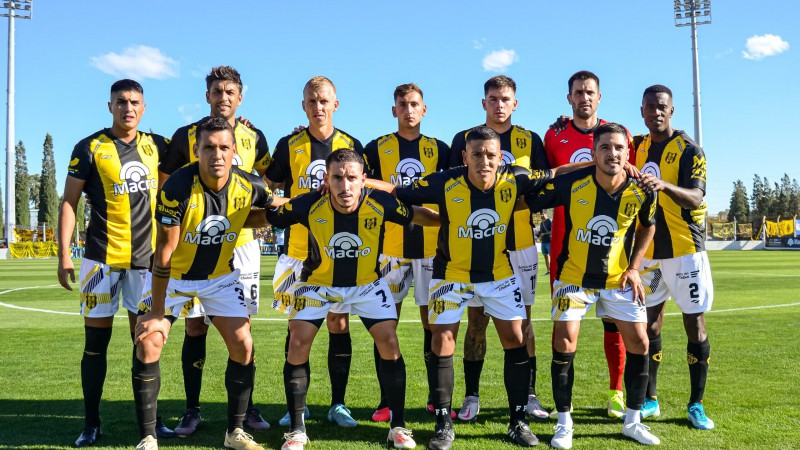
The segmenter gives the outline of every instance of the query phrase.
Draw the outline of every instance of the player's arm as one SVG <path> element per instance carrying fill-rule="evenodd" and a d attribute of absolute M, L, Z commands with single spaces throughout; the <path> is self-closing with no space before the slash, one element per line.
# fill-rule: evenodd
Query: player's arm
<path fill-rule="evenodd" d="M 382 191 L 396 196 L 397 190 L 397 186 L 391 183 L 376 179 L 372 178 L 366 178 L 365 185 L 370 188 Z"/>
<path fill-rule="evenodd" d="M 246 219 L 243 228 L 262 228 L 271 225 L 266 216 L 266 210 L 261 208 L 252 208 Z M 290 199 L 282 197 L 273 197 L 271 207 L 276 208 L 289 202 Z"/>
<path fill-rule="evenodd" d="M 679 179 L 682 186 L 677 186 L 660 179 L 650 174 L 643 174 L 639 185 L 651 192 L 661 192 L 669 197 L 679 206 L 684 209 L 693 210 L 699 208 L 703 201 L 706 187 L 706 161 L 705 156 L 700 148 L 693 145 L 688 145 L 679 162 Z"/>
<path fill-rule="evenodd" d="M 76 222 L 76 212 L 78 203 L 86 181 L 67 175 L 62 201 L 60 207 L 58 222 L 58 235 L 59 239 L 57 276 L 60 284 L 66 289 L 72 291 L 69 281 L 75 283 L 74 263 L 71 258 L 70 246 L 69 246 Z"/>
<path fill-rule="evenodd" d="M 283 190 L 285 186 L 285 182 L 291 174 L 291 169 L 289 165 L 289 156 L 288 137 L 283 137 L 278 141 L 270 163 L 262 177 L 265 181 L 268 187 L 273 191 L 277 189 Z"/>
<path fill-rule="evenodd" d="M 704 192 L 699 188 L 682 188 L 660 179 L 649 173 L 643 173 L 639 182 L 640 186 L 652 192 L 661 192 L 669 197 L 679 206 L 684 209 L 693 210 L 698 208 L 702 203 L 704 196 Z"/>
<path fill-rule="evenodd" d="M 171 271 L 171 259 L 180 239 L 180 226 L 157 223 L 156 245 L 151 270 L 152 275 L 151 296 L 151 309 L 146 313 L 138 317 L 135 332 L 135 342 L 139 343 L 147 336 L 154 333 L 161 333 L 165 342 L 168 335 L 167 319 L 164 318 L 165 310 L 165 299 Z"/>
<path fill-rule="evenodd" d="M 418 206 L 412 206 L 414 213 L 412 223 L 422 226 L 439 226 L 441 225 L 439 216 L 438 212 L 426 207 Z"/>
<path fill-rule="evenodd" d="M 623 288 L 627 285 L 631 286 L 634 296 L 633 301 L 645 302 L 645 295 L 639 272 L 639 268 L 644 255 L 650 244 L 655 233 L 656 194 L 650 192 L 640 208 L 638 215 L 637 226 L 634 238 L 634 243 L 628 268 L 626 269 L 621 278 L 621 287 Z"/>
<path fill-rule="evenodd" d="M 269 145 L 265 135 L 261 130 L 255 129 L 257 137 L 255 146 L 256 156 L 253 168 L 258 174 L 263 179 L 267 169 L 270 164 L 272 159 L 269 152 Z"/>

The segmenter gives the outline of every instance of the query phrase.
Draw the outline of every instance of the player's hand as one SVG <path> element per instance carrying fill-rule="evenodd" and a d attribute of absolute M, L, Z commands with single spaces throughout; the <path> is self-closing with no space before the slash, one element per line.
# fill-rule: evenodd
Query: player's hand
<path fill-rule="evenodd" d="M 143 315 L 137 317 L 137 322 L 134 333 L 134 342 L 137 344 L 143 341 L 148 336 L 155 333 L 160 333 L 163 339 L 163 344 L 166 344 L 169 328 L 169 321 L 162 315 L 156 314 L 151 311 Z"/>
<path fill-rule="evenodd" d="M 304 125 L 298 125 L 293 129 L 293 133 L 298 133 L 301 131 L 305 130 L 308 127 Z"/>
<path fill-rule="evenodd" d="M 326 179 L 325 181 L 323 178 L 323 181 L 316 190 L 322 195 L 327 195 L 327 194 L 330 190 L 329 186 Z"/>
<path fill-rule="evenodd" d="M 247 127 L 251 129 L 255 129 L 255 126 L 246 118 L 242 116 L 239 116 L 237 120 L 243 124 Z"/>
<path fill-rule="evenodd" d="M 650 173 L 642 173 L 640 178 L 638 182 L 639 186 L 646 190 L 650 192 L 654 192 L 663 191 L 665 188 L 665 182 L 654 175 Z"/>
<path fill-rule="evenodd" d="M 572 119 L 572 117 L 564 115 L 559 116 L 555 122 L 548 127 L 554 129 L 558 133 L 565 130 Z"/>
<path fill-rule="evenodd" d="M 623 167 L 623 168 L 627 173 L 630 177 L 637 179 L 637 180 L 641 178 L 642 174 L 636 166 L 631 164 L 630 163 L 626 161 Z"/>
<path fill-rule="evenodd" d="M 644 305 L 645 299 L 645 294 L 641 278 L 638 269 L 628 268 L 623 274 L 621 280 L 621 286 L 624 290 L 625 286 L 630 286 L 633 294 L 633 302 Z"/>
<path fill-rule="evenodd" d="M 73 262 L 71 258 L 67 258 L 63 259 L 59 258 L 57 273 L 59 283 L 66 289 L 70 291 L 73 290 L 69 283 L 68 278 L 72 283 L 76 282 L 74 270 L 74 266 Z"/>

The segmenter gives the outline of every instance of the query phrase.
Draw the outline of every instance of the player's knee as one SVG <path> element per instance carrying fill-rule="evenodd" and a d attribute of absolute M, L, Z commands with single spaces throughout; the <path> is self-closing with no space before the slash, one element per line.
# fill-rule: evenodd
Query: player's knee
<path fill-rule="evenodd" d="M 163 348 L 164 342 L 162 335 L 159 333 L 154 333 L 147 336 L 138 343 L 136 347 L 136 355 L 143 363 L 150 363 L 159 359 Z"/>
<path fill-rule="evenodd" d="M 343 314 L 329 313 L 326 319 L 326 324 L 329 332 L 333 334 L 349 333 L 349 322 L 347 314 Z"/>
<path fill-rule="evenodd" d="M 208 327 L 205 323 L 205 320 L 202 316 L 197 318 L 187 318 L 185 321 L 185 331 L 188 336 L 195 337 L 206 335 L 208 331 Z"/>

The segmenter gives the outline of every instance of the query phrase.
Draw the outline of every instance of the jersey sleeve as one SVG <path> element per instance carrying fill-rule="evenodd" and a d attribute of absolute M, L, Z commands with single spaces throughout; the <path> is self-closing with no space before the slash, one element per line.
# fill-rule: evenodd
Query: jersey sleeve
<path fill-rule="evenodd" d="M 372 196 L 382 204 L 384 208 L 385 220 L 391 222 L 405 226 L 409 224 L 413 219 L 414 214 L 413 209 L 407 206 L 395 196 L 382 191 L 373 191 L 370 195 Z"/>
<path fill-rule="evenodd" d="M 259 208 L 265 209 L 271 206 L 273 199 L 273 194 L 260 177 L 248 173 L 242 172 L 251 182 L 253 187 L 252 206 Z"/>
<path fill-rule="evenodd" d="M 546 170 L 551 168 L 546 155 L 543 141 L 537 133 L 531 132 L 532 137 L 531 148 L 531 170 Z"/>
<path fill-rule="evenodd" d="M 364 147 L 362 155 L 364 159 L 365 163 L 365 171 L 370 178 L 376 179 L 380 179 L 380 173 L 378 173 L 379 163 L 377 153 L 377 145 L 378 139 L 371 141 Z"/>
<path fill-rule="evenodd" d="M 638 219 L 641 224 L 648 227 L 654 225 L 655 225 L 656 221 L 655 217 L 656 213 L 657 193 L 653 192 L 654 193 L 648 193 L 645 200 L 642 205 L 638 215 Z"/>
<path fill-rule="evenodd" d="M 552 172 L 549 170 L 535 170 L 531 171 L 519 166 L 510 166 L 515 178 L 516 182 L 519 187 L 518 191 L 520 195 L 524 195 L 526 196 L 538 194 L 552 177 Z"/>
<path fill-rule="evenodd" d="M 184 215 L 191 190 L 191 180 L 187 181 L 187 177 L 181 176 L 170 176 L 162 187 L 158 194 L 155 217 L 157 223 L 172 226 L 179 226 Z"/>
<path fill-rule="evenodd" d="M 256 149 L 256 154 L 253 168 L 255 169 L 258 174 L 264 174 L 271 161 L 271 157 L 269 151 L 269 145 L 265 135 L 261 130 L 255 129 L 257 137 L 255 151 Z"/>
<path fill-rule="evenodd" d="M 705 195 L 706 189 L 706 159 L 702 149 L 692 143 L 687 142 L 687 149 L 681 157 L 679 171 L 679 187 L 686 188 L 700 188 Z"/>
<path fill-rule="evenodd" d="M 354 138 L 353 139 L 353 150 L 359 154 L 362 155 L 364 154 L 364 148 L 362 144 L 358 139 Z"/>
<path fill-rule="evenodd" d="M 397 188 L 397 198 L 402 202 L 409 205 L 421 205 L 425 203 L 438 203 L 438 191 L 437 186 L 441 186 L 442 172 L 437 172 L 428 175 L 421 179 L 415 181 L 410 185 Z"/>
<path fill-rule="evenodd" d="M 287 203 L 277 208 L 269 209 L 266 212 L 266 216 L 269 223 L 278 228 L 287 228 L 292 225 L 299 223 L 307 227 L 311 204 L 321 196 L 318 192 L 313 191 L 293 198 Z"/>
<path fill-rule="evenodd" d="M 289 156 L 288 137 L 283 137 L 277 144 L 271 162 L 266 170 L 265 177 L 275 183 L 281 183 L 285 182 L 291 173 L 289 165 Z"/>
<path fill-rule="evenodd" d="M 452 152 L 450 148 L 446 143 L 438 139 L 436 140 L 439 152 L 439 158 L 437 164 L 437 171 L 442 171 L 449 168 L 452 155 Z"/>
<path fill-rule="evenodd" d="M 452 143 L 450 147 L 450 155 L 449 162 L 446 168 L 450 168 L 459 166 L 464 165 L 462 152 L 466 149 L 466 132 L 458 132 L 454 137 Z"/>
<path fill-rule="evenodd" d="M 159 164 L 165 160 L 168 150 L 170 142 L 170 139 L 160 135 L 156 134 L 151 134 L 151 136 L 156 145 L 159 159 Z"/>
<path fill-rule="evenodd" d="M 91 152 L 87 141 L 83 140 L 76 145 L 73 150 L 70 158 L 70 162 L 67 171 L 68 175 L 81 180 L 87 180 L 90 175 L 91 168 L 93 161 L 93 156 Z"/>
<path fill-rule="evenodd" d="M 554 180 L 549 180 L 537 194 L 525 195 L 525 201 L 529 208 L 533 212 L 540 211 L 545 209 L 563 205 L 564 203 L 560 194 L 561 191 Z"/>
<path fill-rule="evenodd" d="M 180 127 L 174 134 L 166 150 L 166 154 L 164 159 L 159 166 L 159 171 L 167 174 L 171 174 L 184 165 L 190 162 L 189 153 L 192 149 L 189 149 L 189 141 L 186 127 Z"/>

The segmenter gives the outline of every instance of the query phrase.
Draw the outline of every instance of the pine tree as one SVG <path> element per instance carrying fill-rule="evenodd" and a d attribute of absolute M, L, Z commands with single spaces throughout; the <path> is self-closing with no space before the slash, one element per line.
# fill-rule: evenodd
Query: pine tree
<path fill-rule="evenodd" d="M 15 147 L 15 218 L 16 226 L 22 228 L 26 229 L 30 227 L 30 195 L 28 187 L 29 180 L 25 147 L 21 140 Z"/>
<path fill-rule="evenodd" d="M 740 180 L 734 181 L 734 189 L 731 198 L 728 216 L 728 220 L 731 221 L 735 218 L 738 223 L 746 223 L 749 219 L 750 209 L 746 189 L 743 182 Z"/>
<path fill-rule="evenodd" d="M 40 200 L 40 190 L 41 174 L 30 174 L 28 177 L 28 187 L 30 203 L 33 210 L 39 208 Z"/>
<path fill-rule="evenodd" d="M 793 215 L 800 215 L 800 185 L 796 179 L 792 179 L 792 195 L 790 201 L 791 210 L 793 210 Z"/>
<path fill-rule="evenodd" d="M 43 147 L 42 173 L 40 179 L 39 202 L 38 223 L 44 223 L 49 228 L 56 228 L 58 217 L 58 201 L 59 197 L 56 190 L 56 172 L 52 136 L 48 133 L 46 136 Z"/>

